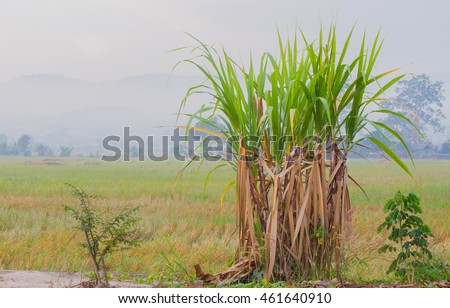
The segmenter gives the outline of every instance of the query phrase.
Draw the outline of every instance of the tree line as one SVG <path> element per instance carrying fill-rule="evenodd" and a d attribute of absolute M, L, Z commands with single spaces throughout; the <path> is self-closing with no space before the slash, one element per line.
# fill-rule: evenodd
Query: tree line
<path fill-rule="evenodd" d="M 17 139 L 17 141 L 8 142 L 8 137 L 4 134 L 0 134 L 0 155 L 21 156 L 31 156 L 52 157 L 56 156 L 63 157 L 70 157 L 73 151 L 73 147 L 60 145 L 59 150 L 55 152 L 53 148 L 48 145 L 41 143 L 33 144 L 32 137 L 28 134 L 24 134 Z"/>

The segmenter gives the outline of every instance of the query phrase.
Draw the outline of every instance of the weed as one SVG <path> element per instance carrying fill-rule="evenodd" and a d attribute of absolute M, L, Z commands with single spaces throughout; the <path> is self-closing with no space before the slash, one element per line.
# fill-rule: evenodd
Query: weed
<path fill-rule="evenodd" d="M 110 275 L 108 273 L 108 269 L 105 262 L 105 257 L 116 251 L 128 249 L 139 245 L 139 237 L 138 230 L 133 227 L 138 220 L 135 216 L 136 211 L 140 208 L 127 209 L 123 209 L 115 216 L 109 219 L 105 219 L 99 215 L 91 202 L 96 196 L 87 194 L 84 190 L 73 185 L 67 184 L 72 190 L 72 194 L 78 198 L 80 202 L 78 206 L 74 207 L 63 205 L 65 211 L 71 214 L 78 224 L 76 228 L 83 232 L 85 241 L 83 245 L 88 250 L 94 270 L 96 281 L 98 286 L 109 286 Z"/>
<path fill-rule="evenodd" d="M 383 222 L 378 228 L 378 233 L 385 229 L 390 231 L 388 238 L 393 244 L 384 244 L 378 249 L 379 253 L 392 252 L 398 252 L 397 256 L 392 262 L 388 269 L 387 274 L 392 273 L 403 282 L 419 282 L 423 283 L 441 278 L 443 276 L 448 278 L 448 265 L 441 262 L 431 262 L 432 254 L 429 248 L 428 238 L 433 236 L 430 227 L 422 222 L 424 221 L 416 214 L 421 214 L 422 210 L 419 199 L 416 195 L 411 193 L 406 196 L 399 192 L 397 192 L 393 199 L 388 200 L 385 206 L 384 211 L 388 214 Z"/>

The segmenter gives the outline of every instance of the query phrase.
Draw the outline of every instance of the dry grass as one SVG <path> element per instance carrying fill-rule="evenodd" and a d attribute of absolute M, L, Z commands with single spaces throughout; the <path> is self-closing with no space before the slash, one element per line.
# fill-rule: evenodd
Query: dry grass
<path fill-rule="evenodd" d="M 62 211 L 61 203 L 71 203 L 76 201 L 65 186 L 65 182 L 77 183 L 88 191 L 102 196 L 96 204 L 109 212 L 122 206 L 144 206 L 141 211 L 144 243 L 141 247 L 113 257 L 109 262 L 113 271 L 169 275 L 174 271 L 182 276 L 183 271 L 179 268 L 170 269 L 161 252 L 165 252 L 170 258 L 176 258 L 165 239 L 171 243 L 182 261 L 183 267 L 193 274 L 195 264 L 200 262 L 205 272 L 214 273 L 225 269 L 235 254 L 238 236 L 235 225 L 235 208 L 233 191 L 227 194 L 221 211 L 219 203 L 223 188 L 233 177 L 233 171 L 226 169 L 210 178 L 204 201 L 202 196 L 203 180 L 207 170 L 201 171 L 195 178 L 195 168 L 188 170 L 176 189 L 172 189 L 180 163 L 102 163 L 98 165 L 84 164 L 92 161 L 64 160 L 61 165 L 25 164 L 25 159 L 0 158 L 0 268 L 66 271 L 90 271 L 90 265 L 86 254 L 79 245 L 81 238 L 72 227 L 74 222 Z M 365 188 L 369 196 L 368 201 L 354 185 L 349 188 L 353 204 L 353 235 L 344 259 L 346 278 L 355 281 L 386 278 L 384 272 L 389 262 L 386 255 L 380 256 L 376 251 L 383 241 L 383 237 L 375 232 L 377 226 L 382 222 L 384 215 L 382 210 L 384 202 L 398 190 L 415 192 L 421 197 L 424 210 L 424 219 L 436 235 L 432 240 L 432 252 L 450 262 L 450 188 L 450 161 L 417 161 L 416 177 L 422 188 L 421 193 L 410 178 L 393 165 L 382 162 L 352 161 L 349 165 L 350 171 Z"/>

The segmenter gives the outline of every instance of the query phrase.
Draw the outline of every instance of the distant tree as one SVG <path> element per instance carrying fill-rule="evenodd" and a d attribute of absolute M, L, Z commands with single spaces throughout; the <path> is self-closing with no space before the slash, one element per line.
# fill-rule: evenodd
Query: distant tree
<path fill-rule="evenodd" d="M 7 142 L 8 140 L 6 135 L 5 134 L 1 134 L 0 137 L 0 155 L 7 155 L 8 153 L 8 146 Z"/>
<path fill-rule="evenodd" d="M 31 140 L 31 136 L 27 134 L 24 134 L 18 139 L 17 144 L 17 150 L 18 154 L 20 154 L 24 156 L 30 156 L 31 154 L 30 148 Z"/>
<path fill-rule="evenodd" d="M 450 155 L 450 139 L 442 143 L 440 147 L 439 152 L 442 154 Z"/>
<path fill-rule="evenodd" d="M 60 146 L 60 157 L 70 157 L 73 150 L 73 147 L 65 146 Z"/>
<path fill-rule="evenodd" d="M 12 142 L 14 143 L 8 144 L 7 153 L 7 155 L 19 155 L 18 146 L 17 147 L 17 142 Z"/>
<path fill-rule="evenodd" d="M 38 157 L 39 156 L 48 157 L 53 156 L 53 151 L 49 146 L 42 143 L 40 143 L 35 146 L 35 151 Z"/>
<path fill-rule="evenodd" d="M 424 134 L 428 132 L 438 133 L 443 132 L 444 128 L 441 122 L 445 117 L 441 110 L 443 106 L 443 102 L 445 98 L 443 94 L 443 81 L 431 81 L 428 75 L 423 74 L 414 76 L 407 80 L 403 80 L 399 81 L 398 86 L 395 90 L 397 94 L 393 99 L 389 100 L 384 104 L 386 108 L 404 115 L 411 120 L 418 129 Z M 427 146 L 426 142 L 422 139 L 416 130 L 406 121 L 402 121 L 397 117 L 393 115 L 388 115 L 383 121 L 402 135 L 405 140 L 412 146 L 417 145 Z"/>
<path fill-rule="evenodd" d="M 130 149 L 130 156 L 134 158 L 140 157 L 140 153 L 141 155 L 145 155 L 144 148 L 141 148 L 135 145 L 132 145 Z M 98 157 L 97 154 L 96 157 Z"/>

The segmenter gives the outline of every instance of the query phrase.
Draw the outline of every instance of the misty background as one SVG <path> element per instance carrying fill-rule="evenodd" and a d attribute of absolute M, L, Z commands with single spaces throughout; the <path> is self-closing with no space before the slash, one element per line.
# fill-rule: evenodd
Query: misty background
<path fill-rule="evenodd" d="M 31 135 L 34 144 L 44 143 L 52 147 L 63 145 L 73 147 L 75 153 L 94 153 L 100 150 L 102 137 L 113 134 L 122 135 L 123 126 L 131 126 L 131 132 L 140 136 L 170 134 L 176 124 L 176 114 L 186 90 L 203 80 L 191 65 L 180 65 L 172 72 L 175 63 L 190 56 L 186 51 L 169 52 L 175 48 L 197 44 L 185 32 L 192 34 L 208 44 L 223 45 L 232 57 L 246 63 L 251 50 L 255 59 L 264 51 L 277 52 L 277 27 L 283 37 L 294 33 L 297 26 L 310 38 L 316 38 L 321 22 L 326 28 L 332 22 L 336 22 L 338 31 L 344 37 L 356 22 L 354 41 L 358 41 L 365 29 L 372 38 L 380 28 L 385 43 L 379 58 L 378 72 L 401 66 L 401 73 L 428 74 L 432 81 L 444 80 L 444 133 L 430 134 L 429 139 L 437 145 L 450 138 L 450 1 L 436 1 L 334 1 L 225 1 L 193 0 L 189 1 L 97 0 L 42 0 L 38 1 L 26 0 L 19 1 L 1 0 L 0 5 L 0 130 L 12 143 L 25 133 Z M 193 99 L 190 104 L 201 104 Z"/>

